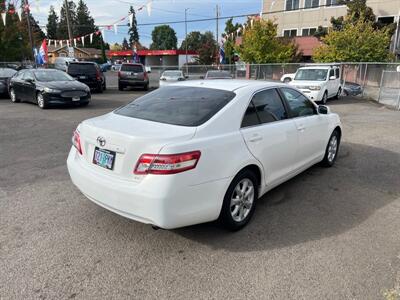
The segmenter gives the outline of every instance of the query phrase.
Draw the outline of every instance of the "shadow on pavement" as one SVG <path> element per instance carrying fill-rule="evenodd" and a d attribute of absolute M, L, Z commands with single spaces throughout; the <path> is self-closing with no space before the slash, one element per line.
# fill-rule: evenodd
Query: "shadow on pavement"
<path fill-rule="evenodd" d="M 232 233 L 218 227 L 213 223 L 193 226 L 172 231 L 183 237 L 217 249 L 224 249 L 230 251 L 255 251 L 267 249 L 281 248 L 340 234 L 360 224 L 376 211 L 400 197 L 400 154 L 379 148 L 359 144 L 343 143 L 339 158 L 334 168 L 326 169 L 315 166 L 286 183 L 269 192 L 258 201 L 256 212 L 251 223 L 241 231 Z"/>

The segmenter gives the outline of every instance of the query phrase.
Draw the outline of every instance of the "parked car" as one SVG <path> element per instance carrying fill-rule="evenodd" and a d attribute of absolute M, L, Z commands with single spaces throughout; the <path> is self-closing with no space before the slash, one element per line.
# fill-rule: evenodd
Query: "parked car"
<path fill-rule="evenodd" d="M 347 96 L 355 96 L 359 95 L 363 93 L 363 89 L 362 89 L 361 85 L 357 84 L 358 83 L 349 82 L 345 82 L 343 86 L 343 94 Z"/>
<path fill-rule="evenodd" d="M 219 219 L 229 229 L 238 230 L 248 223 L 254 212 L 257 199 L 268 191 L 317 163 L 329 167 L 333 165 L 337 157 L 342 132 L 339 116 L 333 113 L 325 106 L 318 106 L 298 90 L 281 83 L 235 80 L 211 80 L 207 81 L 186 81 L 156 90 L 141 97 L 129 104 L 105 115 L 87 120 L 79 124 L 73 135 L 73 143 L 67 161 L 69 173 L 74 184 L 91 200 L 104 208 L 131 219 L 166 229 L 181 227 Z"/>
<path fill-rule="evenodd" d="M 16 70 L 9 68 L 0 68 L 0 97 L 3 96 L 8 96 L 8 89 L 10 80 L 17 72 Z"/>
<path fill-rule="evenodd" d="M 182 71 L 178 70 L 166 70 L 168 71 L 164 71 L 161 76 L 159 81 L 159 85 L 160 87 L 170 85 L 168 84 L 175 83 L 180 81 L 184 81 L 186 78 L 183 73 Z"/>
<path fill-rule="evenodd" d="M 10 96 L 13 103 L 23 101 L 37 103 L 40 108 L 44 109 L 52 105 L 71 104 L 84 106 L 90 102 L 91 96 L 89 87 L 75 80 L 66 73 L 59 70 L 51 69 L 35 69 L 31 70 L 25 70 L 19 71 L 16 75 L 11 78 L 10 85 Z"/>
<path fill-rule="evenodd" d="M 299 68 L 297 71 L 293 81 L 289 82 L 289 84 L 295 86 L 310 98 L 311 100 L 321 102 L 325 105 L 329 98 L 339 98 L 342 92 L 342 89 L 340 77 L 340 68 L 337 66 L 330 66 L 323 65 L 319 66 L 311 66 Z"/>
<path fill-rule="evenodd" d="M 114 71 L 119 71 L 121 67 L 121 64 L 115 64 L 111 66 L 111 70 Z"/>
<path fill-rule="evenodd" d="M 129 86 L 138 86 L 142 87 L 146 92 L 149 88 L 149 79 L 145 68 L 142 64 L 134 63 L 123 63 L 118 74 L 118 86 L 120 91 Z"/>
<path fill-rule="evenodd" d="M 74 58 L 66 57 L 57 57 L 55 60 L 54 67 L 55 69 L 63 71 L 67 71 L 67 70 L 69 63 L 78 61 Z"/>
<path fill-rule="evenodd" d="M 291 82 L 294 78 L 296 74 L 297 73 L 287 73 L 289 74 L 285 74 L 281 77 L 280 81 L 286 83 L 287 83 Z"/>
<path fill-rule="evenodd" d="M 205 76 L 204 79 L 208 80 L 213 79 L 231 79 L 233 78 L 230 72 L 229 71 L 215 70 L 210 70 L 212 71 L 208 71 Z"/>
<path fill-rule="evenodd" d="M 91 89 L 101 93 L 106 89 L 106 79 L 103 73 L 97 63 L 91 62 L 72 62 L 68 65 L 67 72 L 68 74 L 77 80 L 85 84 L 91 88 Z"/>

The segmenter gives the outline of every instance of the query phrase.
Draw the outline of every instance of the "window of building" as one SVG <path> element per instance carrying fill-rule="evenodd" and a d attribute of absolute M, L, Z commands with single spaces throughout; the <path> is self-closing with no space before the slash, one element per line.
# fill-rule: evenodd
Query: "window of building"
<path fill-rule="evenodd" d="M 304 8 L 308 9 L 309 8 L 315 8 L 319 7 L 319 0 L 305 0 L 305 3 Z"/>
<path fill-rule="evenodd" d="M 326 0 L 326 6 L 335 6 L 342 5 L 339 0 Z"/>
<path fill-rule="evenodd" d="M 283 36 L 286 37 L 293 37 L 297 36 L 297 29 L 291 29 L 287 30 L 284 30 L 283 32 Z"/>
<path fill-rule="evenodd" d="M 300 0 L 286 0 L 286 7 L 285 5 L 286 11 L 297 10 L 299 9 L 299 4 Z"/>
<path fill-rule="evenodd" d="M 317 28 L 306 28 L 302 29 L 302 36 L 313 36 L 317 30 Z"/>

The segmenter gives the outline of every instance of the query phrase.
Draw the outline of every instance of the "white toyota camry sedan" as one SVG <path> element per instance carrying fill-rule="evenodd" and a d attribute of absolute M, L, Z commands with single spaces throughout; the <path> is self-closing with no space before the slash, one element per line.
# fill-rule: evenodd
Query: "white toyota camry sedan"
<path fill-rule="evenodd" d="M 161 228 L 170 229 L 217 220 L 231 230 L 238 230 L 247 224 L 255 211 L 257 199 L 268 191 L 317 163 L 327 167 L 332 166 L 337 158 L 342 131 L 339 117 L 324 106 L 318 106 L 296 89 L 283 84 L 252 81 L 215 80 L 211 81 L 188 81 L 154 91 L 108 114 L 81 122 L 73 135 L 73 144 L 67 162 L 69 172 L 73 182 L 87 198 L 101 206 L 125 217 Z"/>

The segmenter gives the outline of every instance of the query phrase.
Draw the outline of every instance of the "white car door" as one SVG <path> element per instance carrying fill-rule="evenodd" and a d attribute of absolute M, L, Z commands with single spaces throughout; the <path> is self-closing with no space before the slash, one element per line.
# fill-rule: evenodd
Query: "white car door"
<path fill-rule="evenodd" d="M 329 98 L 335 96 L 337 92 L 336 85 L 336 80 L 335 73 L 334 69 L 330 69 L 329 71 L 328 78 L 328 96 Z M 330 79 L 333 77 L 335 77 L 335 79 Z"/>
<path fill-rule="evenodd" d="M 298 131 L 299 143 L 298 151 L 296 153 L 296 157 L 295 170 L 302 169 L 316 163 L 318 160 L 322 159 L 326 149 L 327 137 L 329 137 L 329 121 L 327 116 L 318 114 L 316 106 L 305 96 L 296 90 L 289 88 L 281 88 L 281 91 L 285 98 L 289 108 L 289 112 L 295 123 L 297 131 Z"/>
<path fill-rule="evenodd" d="M 282 98 L 276 88 L 259 91 L 254 94 L 243 118 L 241 132 L 248 148 L 255 158 L 260 161 L 263 166 L 265 175 L 265 180 L 267 185 L 276 185 L 283 181 L 292 171 L 295 158 L 298 146 L 298 134 L 294 121 L 290 119 Z"/>

